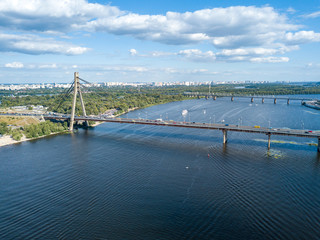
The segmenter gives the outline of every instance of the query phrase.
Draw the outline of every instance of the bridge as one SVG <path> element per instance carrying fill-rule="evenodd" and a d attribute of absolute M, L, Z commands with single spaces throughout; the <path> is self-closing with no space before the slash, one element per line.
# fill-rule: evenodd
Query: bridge
<path fill-rule="evenodd" d="M 315 99 L 309 98 L 292 97 L 276 96 L 269 96 L 253 95 L 253 96 L 234 94 L 227 94 L 213 93 L 193 92 L 184 92 L 185 97 L 186 96 L 195 97 L 204 97 L 207 99 L 211 98 L 214 100 L 215 100 L 219 97 L 230 97 L 230 101 L 234 101 L 235 98 L 245 98 L 250 99 L 253 104 L 255 98 L 256 99 L 261 99 L 261 102 L 264 103 L 265 101 L 265 99 L 272 99 L 275 105 L 277 102 L 277 100 L 283 100 L 287 102 L 287 104 L 290 104 L 290 101 L 301 101 L 301 105 L 304 101 L 311 101 Z"/>
<path fill-rule="evenodd" d="M 102 122 L 121 123 L 128 124 L 137 124 L 150 125 L 172 127 L 189 128 L 211 130 L 218 130 L 222 131 L 223 137 L 223 144 L 226 144 L 228 140 L 227 135 L 228 132 L 243 132 L 250 133 L 263 134 L 268 137 L 268 150 L 271 146 L 271 135 L 277 135 L 297 137 L 312 138 L 318 139 L 318 152 L 320 152 L 320 130 L 315 131 L 307 130 L 292 129 L 282 128 L 269 128 L 257 126 L 243 126 L 237 125 L 204 123 L 190 122 L 186 122 L 169 120 L 158 120 L 135 118 L 120 118 L 112 117 L 90 116 L 74 116 L 74 121 L 81 121 L 85 122 L 89 121 Z M 43 117 L 44 119 L 51 120 L 70 121 L 72 115 L 68 114 L 23 114 L 1 113 L 0 115 L 13 115 L 32 116 Z"/>
<path fill-rule="evenodd" d="M 74 81 L 69 90 L 68 88 L 67 94 L 73 93 L 73 98 L 71 114 L 61 114 L 57 113 L 47 114 L 30 114 L 8 113 L 0 113 L 0 115 L 11 115 L 34 116 L 45 118 L 43 119 L 54 120 L 69 121 L 69 130 L 73 132 L 73 126 L 75 121 L 82 121 L 88 125 L 88 121 L 120 123 L 129 124 L 137 124 L 161 126 L 172 127 L 189 128 L 211 130 L 218 130 L 222 132 L 223 138 L 223 144 L 226 144 L 228 140 L 227 136 L 229 131 L 234 132 L 242 132 L 260 134 L 265 134 L 268 138 L 268 151 L 271 146 L 271 135 L 277 135 L 295 137 L 314 138 L 318 139 L 317 149 L 320 153 L 320 130 L 304 130 L 298 129 L 276 128 L 269 128 L 257 126 L 246 126 L 223 124 L 218 124 L 191 122 L 185 122 L 169 120 L 166 121 L 161 119 L 156 120 L 146 119 L 106 117 L 100 116 L 87 116 L 86 114 L 85 105 L 82 97 L 80 80 L 88 82 L 80 78 L 78 72 L 74 72 Z M 75 116 L 75 111 L 77 95 L 79 95 L 82 109 L 82 116 Z M 295 98 L 295 100 L 299 99 L 300 98 Z"/>

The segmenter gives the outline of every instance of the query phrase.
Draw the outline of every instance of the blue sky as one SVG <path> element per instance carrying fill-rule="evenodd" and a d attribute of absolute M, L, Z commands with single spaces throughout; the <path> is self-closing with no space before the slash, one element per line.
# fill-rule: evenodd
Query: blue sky
<path fill-rule="evenodd" d="M 82 78 L 92 82 L 118 81 L 131 82 L 214 81 L 320 81 L 320 2 L 308 0 L 304 1 L 250 1 L 206 0 L 196 1 L 192 0 L 176 1 L 168 0 L 156 1 L 138 0 L 134 1 L 124 0 L 111 1 L 95 0 L 1 0 L 0 5 L 0 84 L 7 83 L 70 82 L 73 77 L 73 72 L 78 71 Z"/>

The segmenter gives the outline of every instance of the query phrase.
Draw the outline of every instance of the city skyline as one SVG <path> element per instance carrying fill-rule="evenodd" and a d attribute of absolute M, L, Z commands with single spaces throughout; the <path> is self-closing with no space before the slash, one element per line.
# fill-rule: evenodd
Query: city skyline
<path fill-rule="evenodd" d="M 25 2 L 20 0 L 0 2 L 1 31 L 0 44 L 2 55 L 1 62 L 0 84 L 9 83 L 63 83 L 72 81 L 74 71 L 78 71 L 83 78 L 92 82 L 154 82 L 211 81 L 216 82 L 249 81 L 281 81 L 302 82 L 319 81 L 320 65 L 318 57 L 320 50 L 320 30 L 317 23 L 320 17 L 320 4 L 316 1 L 242 1 L 240 6 L 238 1 L 221 2 L 205 0 L 200 2 L 165 1 L 157 2 L 120 0 L 111 2 L 105 1 L 86 1 L 80 0 L 56 1 L 50 0 Z"/>

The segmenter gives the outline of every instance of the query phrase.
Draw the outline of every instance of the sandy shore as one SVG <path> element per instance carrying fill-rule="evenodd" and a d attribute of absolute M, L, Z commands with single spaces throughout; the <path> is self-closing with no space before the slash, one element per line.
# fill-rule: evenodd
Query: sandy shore
<path fill-rule="evenodd" d="M 20 141 L 18 141 L 14 140 L 11 136 L 6 135 L 1 137 L 0 138 L 0 147 L 3 146 L 14 144 L 30 140 L 31 139 L 27 139 L 24 135 Z"/>
<path fill-rule="evenodd" d="M 44 138 L 50 136 L 61 134 L 68 132 L 70 131 L 64 131 L 62 132 L 52 133 L 48 135 L 41 136 L 36 138 L 27 138 L 24 136 L 18 141 L 14 140 L 12 137 L 7 135 L 0 137 L 0 147 L 3 146 L 15 144 L 27 141 L 29 141 Z"/>

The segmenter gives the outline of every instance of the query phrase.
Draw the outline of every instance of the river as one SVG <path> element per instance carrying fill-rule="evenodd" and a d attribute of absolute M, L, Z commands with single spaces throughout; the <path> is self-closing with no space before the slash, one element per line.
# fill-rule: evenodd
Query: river
<path fill-rule="evenodd" d="M 227 145 L 223 147 L 221 131 L 105 123 L 89 130 L 80 130 L 75 134 L 55 136 L 0 148 L 0 239 L 7 239 L 278 239 L 320 239 L 320 157 L 315 147 L 316 139 L 299 138 L 282 136 L 272 136 L 271 150 L 267 152 L 267 136 L 256 134 L 229 132 Z M 302 106 L 299 101 L 291 101 L 289 106 L 283 99 L 274 104 L 272 100 L 266 99 L 264 105 L 258 99 L 252 104 L 249 99 L 236 99 L 232 103 L 229 98 L 219 98 L 215 101 L 203 99 L 169 103 L 135 111 L 121 117 L 129 117 L 204 122 L 221 122 L 233 124 L 312 129 L 320 129 L 320 111 Z M 182 110 L 187 110 L 189 114 L 182 116 Z"/>

